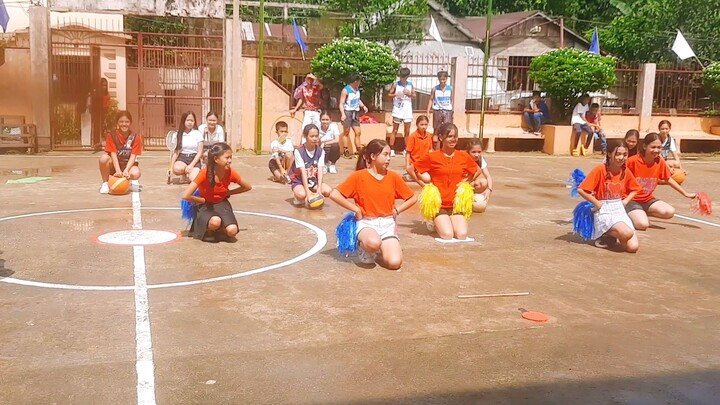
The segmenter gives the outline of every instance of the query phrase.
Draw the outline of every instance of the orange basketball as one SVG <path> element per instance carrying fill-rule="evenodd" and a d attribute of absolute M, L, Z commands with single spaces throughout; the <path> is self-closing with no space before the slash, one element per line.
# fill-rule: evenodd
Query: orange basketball
<path fill-rule="evenodd" d="M 115 195 L 121 195 L 126 194 L 129 190 L 130 186 L 130 182 L 127 178 L 123 177 L 117 178 L 119 177 L 110 176 L 108 179 L 109 193 Z"/>
<path fill-rule="evenodd" d="M 686 173 L 681 169 L 675 169 L 673 175 L 672 173 L 672 177 L 678 184 L 682 184 L 685 181 L 686 177 Z"/>

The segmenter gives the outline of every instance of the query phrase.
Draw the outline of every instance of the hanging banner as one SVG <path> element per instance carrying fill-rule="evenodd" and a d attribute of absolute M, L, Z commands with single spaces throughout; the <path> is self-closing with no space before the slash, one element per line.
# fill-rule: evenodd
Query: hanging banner
<path fill-rule="evenodd" d="M 204 18 L 225 18 L 225 0 L 137 0 L 133 1 L 121 0 L 50 0 L 50 10 L 55 11 L 88 12 L 93 13 L 121 13 L 127 15 L 156 16 L 170 16 Z"/>

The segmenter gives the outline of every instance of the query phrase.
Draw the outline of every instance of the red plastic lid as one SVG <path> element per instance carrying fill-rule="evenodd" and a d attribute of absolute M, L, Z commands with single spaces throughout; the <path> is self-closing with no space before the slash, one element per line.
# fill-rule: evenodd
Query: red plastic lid
<path fill-rule="evenodd" d="M 549 317 L 545 314 L 540 312 L 532 311 L 526 311 L 521 314 L 524 319 L 536 322 L 544 322 L 548 321 Z"/>

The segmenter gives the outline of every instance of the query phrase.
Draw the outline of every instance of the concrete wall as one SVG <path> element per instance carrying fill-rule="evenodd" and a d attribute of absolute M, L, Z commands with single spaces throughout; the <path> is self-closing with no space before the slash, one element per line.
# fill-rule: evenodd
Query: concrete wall
<path fill-rule="evenodd" d="M 253 58 L 243 58 L 242 88 L 244 93 L 242 112 L 242 129 L 240 147 L 244 149 L 254 149 L 256 144 L 255 139 L 256 135 L 257 89 L 258 60 Z M 276 85 L 274 81 L 265 76 L 263 82 L 263 104 L 262 139 L 261 150 L 269 151 L 270 142 L 276 137 L 273 125 L 278 118 L 288 115 L 290 98 L 291 96 L 282 88 Z M 236 138 L 230 141 L 235 145 Z M 295 126 L 291 124 L 291 133 Z"/>
<path fill-rule="evenodd" d="M 13 115 L 24 116 L 26 123 L 32 123 L 32 103 L 31 98 L 27 95 L 28 90 L 31 86 L 31 76 L 29 73 L 31 68 L 30 57 L 30 51 L 27 49 L 5 49 L 5 63 L 0 68 L 0 114 L 5 115 Z"/>

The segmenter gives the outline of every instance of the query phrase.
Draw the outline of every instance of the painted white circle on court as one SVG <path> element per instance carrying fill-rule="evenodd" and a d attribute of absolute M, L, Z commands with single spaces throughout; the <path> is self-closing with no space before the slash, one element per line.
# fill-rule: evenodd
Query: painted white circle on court
<path fill-rule="evenodd" d="M 118 245 L 131 246 L 162 244 L 175 240 L 178 236 L 176 233 L 159 230 L 141 230 L 135 229 L 133 230 L 126 230 L 110 232 L 97 237 L 97 240 L 102 243 Z"/>
<path fill-rule="evenodd" d="M 228 275 L 211 278 L 160 284 L 148 285 L 147 289 L 154 289 L 189 286 L 222 281 L 248 276 L 288 266 L 308 258 L 320 251 L 327 244 L 327 235 L 323 230 L 312 224 L 292 218 L 278 215 L 244 211 L 232 211 L 237 214 L 263 217 L 281 220 L 298 224 L 312 231 L 316 237 L 316 243 L 307 251 L 297 256 L 279 263 L 273 264 L 256 269 Z M 136 286 L 110 286 L 76 285 L 57 283 L 50 283 L 6 277 L 0 277 L 0 282 L 19 285 L 58 289 L 93 291 L 134 291 Z M 0 218 L 0 222 L 18 219 L 54 215 L 91 212 L 116 211 L 129 211 L 133 208 L 93 208 L 32 213 Z M 177 211 L 181 208 L 167 207 L 142 207 L 141 211 Z"/>

